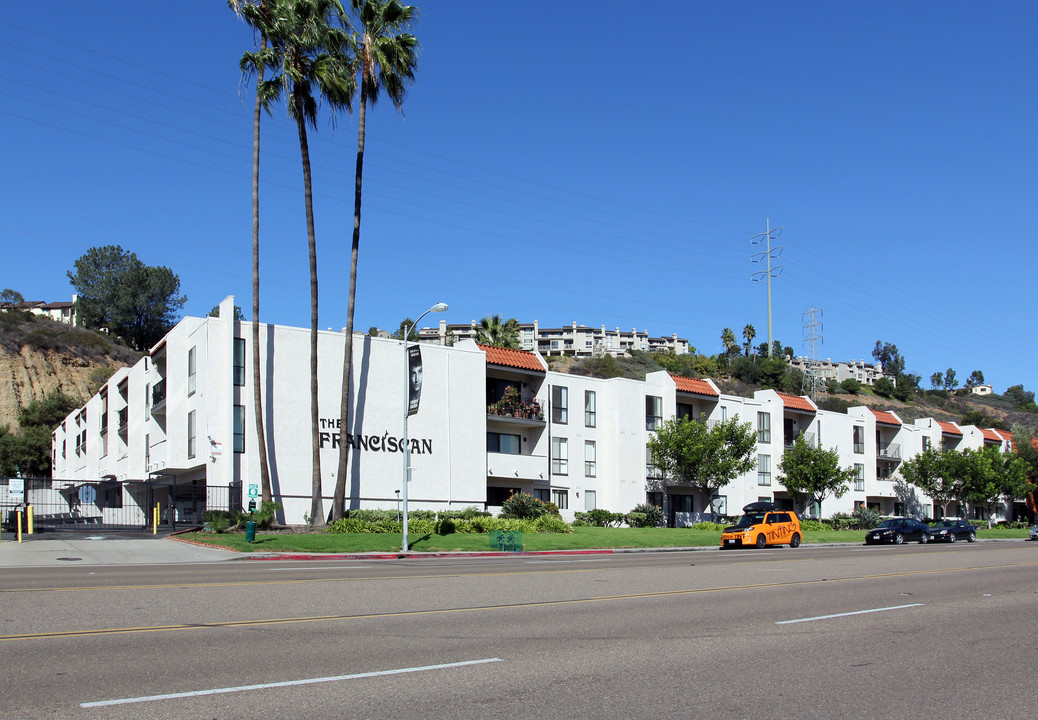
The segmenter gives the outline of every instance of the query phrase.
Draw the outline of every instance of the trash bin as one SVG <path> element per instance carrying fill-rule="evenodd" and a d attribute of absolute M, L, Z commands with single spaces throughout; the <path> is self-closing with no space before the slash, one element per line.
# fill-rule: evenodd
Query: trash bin
<path fill-rule="evenodd" d="M 250 543 L 255 541 L 256 522 L 252 521 L 247 521 L 245 528 L 245 540 Z"/>

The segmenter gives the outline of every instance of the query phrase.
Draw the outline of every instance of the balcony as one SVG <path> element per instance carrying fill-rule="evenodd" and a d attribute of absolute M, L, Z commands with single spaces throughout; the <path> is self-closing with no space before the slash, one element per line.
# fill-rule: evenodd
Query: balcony
<path fill-rule="evenodd" d="M 901 458 L 901 449 L 900 444 L 893 443 L 889 443 L 885 445 L 880 445 L 877 449 L 877 456 L 879 460 L 891 462 L 900 462 Z"/>
<path fill-rule="evenodd" d="M 805 441 L 810 448 L 817 448 L 816 433 L 802 433 Z M 785 449 L 792 449 L 795 443 L 796 435 L 785 434 L 784 437 L 784 445 Z"/>
<path fill-rule="evenodd" d="M 166 380 L 162 379 L 152 387 L 152 414 L 164 414 L 164 409 L 166 401 Z"/>
<path fill-rule="evenodd" d="M 545 478 L 548 470 L 548 457 L 541 455 L 526 455 L 503 453 L 487 452 L 487 473 L 488 477 L 518 480 L 536 480 Z"/>
<path fill-rule="evenodd" d="M 118 431 L 120 435 L 126 435 L 128 428 L 128 407 L 118 410 Z"/>

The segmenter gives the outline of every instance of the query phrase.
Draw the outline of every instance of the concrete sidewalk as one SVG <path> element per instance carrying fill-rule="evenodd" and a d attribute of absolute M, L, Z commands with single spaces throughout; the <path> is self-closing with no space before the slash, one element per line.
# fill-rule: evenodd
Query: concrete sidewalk
<path fill-rule="evenodd" d="M 240 553 L 174 541 L 162 535 L 151 535 L 116 533 L 46 533 L 23 536 L 23 542 L 18 544 L 14 534 L 4 532 L 0 541 L 0 568 L 11 567 L 65 566 L 74 565 L 169 564 L 219 561 L 242 557 Z"/>

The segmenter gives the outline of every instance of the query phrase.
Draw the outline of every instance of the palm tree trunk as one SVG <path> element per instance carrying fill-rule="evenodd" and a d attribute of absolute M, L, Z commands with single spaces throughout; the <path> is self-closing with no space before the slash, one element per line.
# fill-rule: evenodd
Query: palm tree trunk
<path fill-rule="evenodd" d="M 254 412 L 256 425 L 257 451 L 259 456 L 262 504 L 272 502 L 272 491 L 265 437 L 265 431 L 262 407 L 262 388 L 260 370 L 259 309 L 259 180 L 261 114 L 262 105 L 258 89 L 254 112 L 254 135 L 252 189 L 252 323 Z M 261 65 L 258 72 L 257 88 L 263 81 L 265 68 Z M 267 40 L 265 35 L 261 35 L 260 54 L 266 49 Z"/>
<path fill-rule="evenodd" d="M 359 110 L 358 141 L 355 181 L 355 204 L 346 325 L 339 435 L 339 451 L 333 507 L 331 512 L 333 520 L 341 518 L 344 512 L 348 454 L 350 449 L 347 439 L 349 431 L 349 398 L 351 387 L 351 374 L 355 301 L 361 213 L 362 181 L 367 97 L 366 86 L 362 80 L 361 98 Z"/>
<path fill-rule="evenodd" d="M 312 443 L 312 500 L 310 517 L 313 525 L 318 526 L 325 524 L 323 509 L 321 463 L 320 458 L 320 439 L 318 395 L 318 286 L 316 244 L 312 197 L 311 171 L 305 122 L 302 107 L 297 107 L 296 117 L 302 158 L 309 258 L 311 301 L 310 364 L 310 388 Z M 297 105 L 301 105 L 301 101 L 296 98 Z"/>

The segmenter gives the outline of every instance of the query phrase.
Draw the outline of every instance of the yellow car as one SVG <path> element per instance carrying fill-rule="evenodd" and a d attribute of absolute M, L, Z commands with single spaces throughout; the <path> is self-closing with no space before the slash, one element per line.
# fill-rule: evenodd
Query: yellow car
<path fill-rule="evenodd" d="M 744 514 L 736 525 L 724 528 L 721 538 L 721 548 L 741 547 L 753 545 L 758 548 L 774 545 L 788 544 L 792 548 L 797 548 L 803 538 L 799 519 L 794 511 L 777 510 L 773 502 L 755 502 L 743 507 Z"/>

